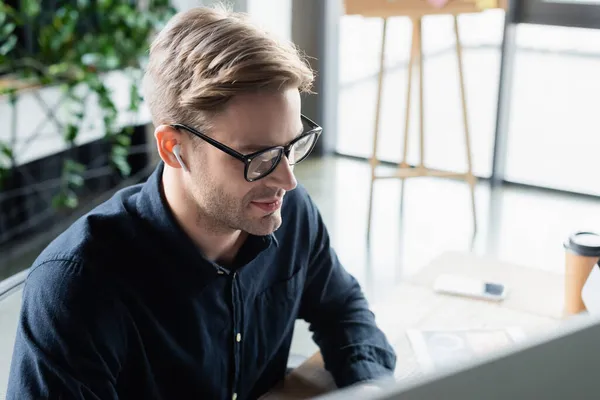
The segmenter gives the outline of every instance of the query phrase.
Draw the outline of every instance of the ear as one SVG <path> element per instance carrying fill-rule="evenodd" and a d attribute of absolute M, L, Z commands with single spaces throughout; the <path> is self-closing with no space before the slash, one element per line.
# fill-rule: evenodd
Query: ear
<path fill-rule="evenodd" d="M 182 168 L 173 151 L 173 147 L 178 144 L 180 144 L 180 157 L 185 158 L 182 154 L 186 153 L 181 145 L 182 135 L 179 131 L 167 125 L 161 125 L 156 127 L 154 135 L 156 139 L 157 148 L 159 155 L 165 164 L 173 168 Z"/>

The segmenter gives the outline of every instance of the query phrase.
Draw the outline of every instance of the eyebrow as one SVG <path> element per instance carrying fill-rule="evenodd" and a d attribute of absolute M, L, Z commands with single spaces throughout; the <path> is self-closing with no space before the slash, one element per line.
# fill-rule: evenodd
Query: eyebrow
<path fill-rule="evenodd" d="M 260 145 L 251 144 L 239 147 L 238 151 L 243 154 L 247 154 L 259 151 L 265 149 L 277 146 L 279 146 L 278 144 L 274 144 L 266 145 L 268 144 Z M 299 131 L 295 136 L 290 142 L 294 140 L 300 136 L 305 132 L 304 123 L 302 127 Z"/>

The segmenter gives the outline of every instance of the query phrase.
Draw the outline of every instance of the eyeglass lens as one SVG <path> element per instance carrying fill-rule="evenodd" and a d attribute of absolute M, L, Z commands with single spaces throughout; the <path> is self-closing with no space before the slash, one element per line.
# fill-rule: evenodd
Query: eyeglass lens
<path fill-rule="evenodd" d="M 253 157 L 252 161 L 248 164 L 247 175 L 248 179 L 254 180 L 262 177 L 271 172 L 276 166 L 282 156 L 283 148 L 279 146 L 278 148 L 270 149 Z M 293 165 L 300 162 L 307 157 L 317 136 L 315 133 L 304 137 L 296 142 L 291 146 L 288 158 L 289 165 Z"/>
<path fill-rule="evenodd" d="M 257 179 L 263 176 L 273 170 L 278 161 L 281 156 L 282 148 L 275 148 L 266 151 L 260 154 L 255 156 L 249 164 L 247 170 L 247 177 L 252 180 Z"/>

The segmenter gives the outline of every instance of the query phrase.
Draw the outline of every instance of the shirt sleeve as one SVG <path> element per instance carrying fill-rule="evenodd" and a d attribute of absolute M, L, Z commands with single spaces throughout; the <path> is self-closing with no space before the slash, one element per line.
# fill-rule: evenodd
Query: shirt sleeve
<path fill-rule="evenodd" d="M 311 203 L 309 218 L 314 230 L 313 247 L 299 317 L 307 321 L 313 334 L 313 338 L 320 349 L 325 363 L 325 368 L 331 372 L 337 386 L 341 388 L 363 381 L 390 378 L 393 374 L 396 362 L 396 355 L 384 334 L 376 325 L 374 315 L 370 310 L 368 303 L 357 280 L 343 268 L 334 250 L 331 246 L 327 230 L 316 207 Z"/>
<path fill-rule="evenodd" d="M 25 283 L 23 291 L 22 305 L 11 365 L 7 396 L 7 400 L 42 398 L 79 399 L 117 399 L 116 384 L 126 346 L 123 320 L 117 304 L 107 291 L 100 290 L 99 282 L 86 274 L 80 264 L 64 260 L 57 260 L 45 263 L 32 270 Z"/>

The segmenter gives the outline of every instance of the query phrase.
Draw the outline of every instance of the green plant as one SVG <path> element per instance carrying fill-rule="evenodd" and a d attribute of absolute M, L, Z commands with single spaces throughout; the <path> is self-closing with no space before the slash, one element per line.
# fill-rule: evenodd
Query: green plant
<path fill-rule="evenodd" d="M 124 177 L 130 174 L 130 168 L 127 159 L 131 138 L 132 126 L 121 130 L 117 125 L 118 112 L 110 92 L 103 80 L 103 74 L 118 69 L 127 73 L 131 81 L 129 111 L 137 111 L 142 100 L 139 93 L 141 74 L 152 37 L 175 12 L 169 0 L 147 0 L 143 2 L 127 0 L 75 0 L 60 2 L 56 9 L 45 11 L 41 9 L 39 0 L 21 0 L 19 10 L 9 6 L 5 0 L 0 0 L 0 75 L 13 77 L 0 87 L 0 95 L 15 96 L 23 82 L 32 85 L 58 85 L 64 91 L 70 118 L 64 126 L 63 138 L 69 147 L 74 147 L 85 116 L 86 101 L 90 95 L 96 98 L 101 110 L 106 142 L 110 144 L 110 162 Z M 77 206 L 76 189 L 83 185 L 84 166 L 67 157 L 64 163 L 61 188 L 54 201 L 55 206 L 72 208 Z M 11 166 L 13 150 L 8 143 L 0 143 L 0 179 L 8 173 Z M 34 35 L 36 49 L 32 51 L 20 41 L 16 31 L 21 27 L 28 27 Z"/>

